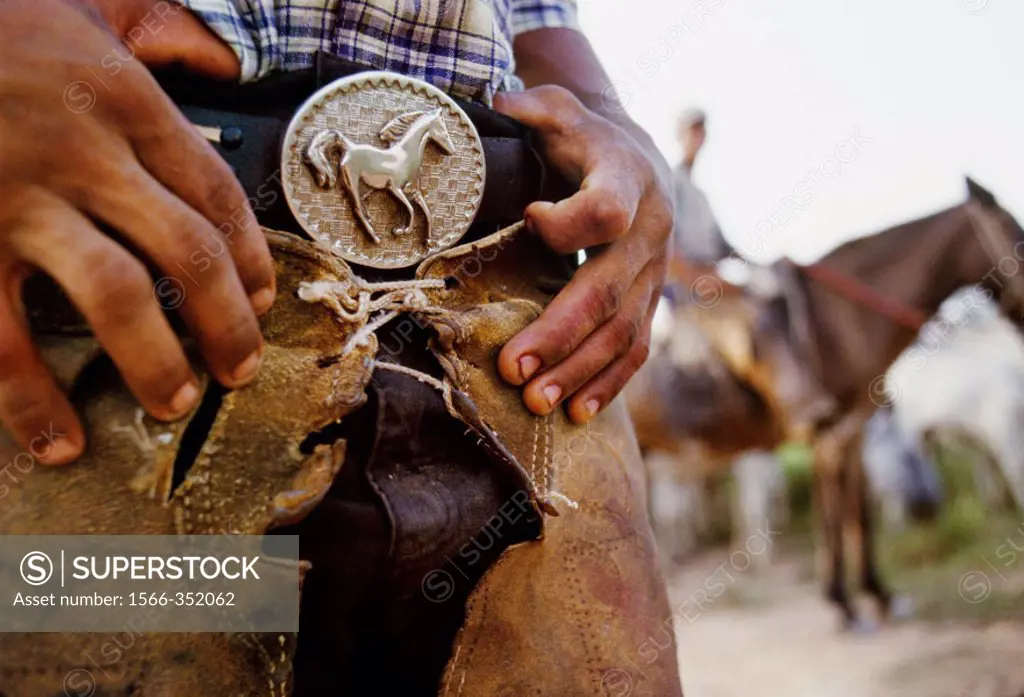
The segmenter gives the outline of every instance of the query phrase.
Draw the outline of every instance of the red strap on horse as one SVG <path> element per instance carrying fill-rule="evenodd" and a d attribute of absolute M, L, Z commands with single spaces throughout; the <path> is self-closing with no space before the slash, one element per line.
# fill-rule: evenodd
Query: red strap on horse
<path fill-rule="evenodd" d="M 922 327 L 929 319 L 929 315 L 919 309 L 887 296 L 852 276 L 847 275 L 828 265 L 818 263 L 799 267 L 807 275 L 838 294 L 887 318 L 899 325 L 918 333 Z"/>

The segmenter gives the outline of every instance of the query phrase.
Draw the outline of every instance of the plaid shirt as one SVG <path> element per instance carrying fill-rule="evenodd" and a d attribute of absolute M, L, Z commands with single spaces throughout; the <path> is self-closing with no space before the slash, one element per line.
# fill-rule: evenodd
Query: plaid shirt
<path fill-rule="evenodd" d="M 516 76 L 511 42 L 516 35 L 539 28 L 576 27 L 576 0 L 180 0 L 236 51 L 241 63 L 242 82 L 256 80 L 275 70 L 292 70 L 310 67 L 315 51 L 324 50 L 359 64 L 420 78 L 453 95 L 489 103 L 496 90 L 522 88 Z"/>

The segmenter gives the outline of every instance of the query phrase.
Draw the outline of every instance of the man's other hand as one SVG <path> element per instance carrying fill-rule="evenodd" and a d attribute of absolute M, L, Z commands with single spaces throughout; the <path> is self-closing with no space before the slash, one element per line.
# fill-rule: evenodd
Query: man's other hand
<path fill-rule="evenodd" d="M 498 358 L 501 376 L 514 385 L 524 385 L 525 404 L 534 414 L 546 415 L 565 401 L 570 419 L 584 424 L 617 395 L 648 356 L 651 322 L 665 274 L 667 242 L 672 227 L 673 206 L 663 168 L 625 129 L 587 109 L 572 93 L 558 86 L 539 86 L 522 93 L 498 93 L 495 108 L 537 130 L 549 161 L 569 179 L 580 182 L 579 192 L 559 203 L 537 202 L 526 208 L 526 224 L 557 252 L 567 254 L 588 248 L 588 260 L 537 320 L 507 343 Z"/>

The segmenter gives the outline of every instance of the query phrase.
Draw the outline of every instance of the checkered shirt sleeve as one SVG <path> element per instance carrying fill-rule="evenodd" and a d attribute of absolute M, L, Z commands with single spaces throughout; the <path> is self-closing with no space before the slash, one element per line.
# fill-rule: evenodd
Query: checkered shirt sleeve
<path fill-rule="evenodd" d="M 544 28 L 567 28 L 579 30 L 576 9 L 577 0 L 511 0 L 511 24 L 513 36 Z"/>
<path fill-rule="evenodd" d="M 233 48 L 240 59 L 242 82 L 256 80 L 275 70 L 295 70 L 311 66 L 315 52 L 323 50 L 360 64 L 420 78 L 455 96 L 488 102 L 498 89 L 517 89 L 511 42 L 516 35 L 545 27 L 576 28 L 576 0 L 180 0 Z"/>

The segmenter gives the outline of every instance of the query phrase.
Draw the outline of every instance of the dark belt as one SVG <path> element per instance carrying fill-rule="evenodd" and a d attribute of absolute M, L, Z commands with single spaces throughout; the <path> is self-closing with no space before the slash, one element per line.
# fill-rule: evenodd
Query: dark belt
<path fill-rule="evenodd" d="M 164 72 L 157 75 L 159 83 L 193 124 L 220 130 L 220 139 L 213 146 L 233 169 L 242 184 L 261 223 L 269 227 L 295 231 L 299 228 L 285 202 L 280 183 L 281 143 L 284 132 L 295 111 L 318 88 L 340 78 L 366 71 L 366 68 L 324 53 L 318 53 L 311 69 L 273 75 L 256 83 L 238 85 L 181 74 Z M 456 100 L 473 122 L 482 140 L 486 164 L 486 182 L 481 207 L 465 241 L 482 236 L 521 219 L 526 206 L 537 200 L 557 201 L 571 194 L 575 189 L 555 173 L 549 173 L 533 142 L 532 132 L 517 121 L 479 104 Z"/>

